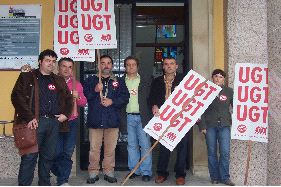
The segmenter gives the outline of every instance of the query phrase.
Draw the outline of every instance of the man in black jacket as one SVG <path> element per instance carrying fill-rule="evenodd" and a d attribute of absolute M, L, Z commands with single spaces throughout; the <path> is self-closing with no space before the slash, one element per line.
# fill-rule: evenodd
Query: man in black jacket
<path fill-rule="evenodd" d="M 159 108 L 161 107 L 171 94 L 175 87 L 179 85 L 182 80 L 184 76 L 176 72 L 178 66 L 174 57 L 166 57 L 163 62 L 164 75 L 157 78 L 152 81 L 151 88 L 149 98 L 149 103 L 151 107 L 153 115 L 159 116 Z M 186 174 L 185 170 L 186 168 L 187 148 L 187 135 L 185 135 L 176 147 L 177 151 L 177 157 L 175 167 L 174 169 L 176 173 L 176 185 L 185 185 L 185 179 Z M 167 178 L 169 174 L 167 169 L 169 162 L 170 156 L 170 152 L 167 148 L 160 144 L 159 147 L 160 152 L 159 153 L 159 157 L 157 165 L 157 175 L 155 179 L 155 183 L 163 183 Z"/>
<path fill-rule="evenodd" d="M 111 57 L 107 55 L 102 55 L 100 58 L 101 78 L 101 82 L 99 82 L 99 77 L 96 75 L 89 77 L 85 80 L 84 87 L 84 94 L 88 101 L 88 106 L 87 125 L 89 129 L 90 150 L 89 153 L 89 164 L 88 169 L 89 177 L 86 182 L 92 184 L 99 180 L 100 160 L 100 154 L 102 143 L 104 146 L 104 157 L 102 163 L 104 179 L 110 183 L 116 183 L 117 179 L 114 174 L 115 160 L 115 151 L 117 143 L 120 123 L 120 112 L 123 107 L 126 106 L 129 100 L 129 93 L 125 83 L 125 81 L 114 75 L 112 71 L 113 67 L 113 61 Z M 101 98 L 100 92 L 103 94 Z"/>
<path fill-rule="evenodd" d="M 37 162 L 37 158 L 39 154 L 38 171 L 39 178 L 38 185 L 43 185 L 45 186 L 50 185 L 50 170 L 53 164 L 53 161 L 56 155 L 56 145 L 59 133 L 60 122 L 61 123 L 67 120 L 71 113 L 72 107 L 72 97 L 63 78 L 56 75 L 52 72 L 54 69 L 57 57 L 56 53 L 52 50 L 47 49 L 40 53 L 38 60 L 39 64 L 39 69 L 37 69 L 33 72 L 28 72 L 21 73 L 13 89 L 11 97 L 12 103 L 14 106 L 17 117 L 16 122 L 28 122 L 28 128 L 37 129 L 37 139 L 39 150 L 31 150 L 25 153 L 21 154 L 21 160 L 18 177 L 18 185 L 25 185 L 23 186 L 31 185 L 34 175 L 34 170 Z M 34 73 L 38 81 L 39 103 L 39 119 L 36 119 L 34 113 L 34 96 L 34 84 L 33 73 Z M 29 103 L 33 103 L 31 108 Z"/>

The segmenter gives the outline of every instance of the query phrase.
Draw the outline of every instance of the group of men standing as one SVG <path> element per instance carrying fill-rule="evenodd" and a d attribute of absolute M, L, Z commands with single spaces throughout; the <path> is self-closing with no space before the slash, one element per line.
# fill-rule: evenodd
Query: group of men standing
<path fill-rule="evenodd" d="M 12 92 L 12 102 L 19 120 L 27 121 L 30 128 L 37 129 L 39 151 L 27 153 L 21 156 L 21 163 L 19 173 L 19 185 L 31 185 L 38 155 L 39 153 L 39 185 L 50 185 L 50 170 L 57 176 L 57 185 L 67 185 L 72 166 L 71 158 L 75 146 L 78 122 L 77 117 L 73 112 L 73 105 L 84 106 L 88 103 L 87 125 L 89 129 L 90 150 L 87 183 L 93 184 L 99 179 L 101 147 L 104 146 L 104 157 L 102 163 L 102 172 L 105 180 L 111 183 L 117 182 L 114 172 L 115 162 L 115 153 L 121 120 L 120 112 L 126 109 L 128 140 L 128 167 L 132 171 L 139 161 L 147 152 L 151 145 L 150 136 L 144 132 L 143 128 L 148 122 L 151 114 L 158 116 L 160 108 L 183 78 L 182 74 L 177 73 L 178 64 L 173 57 L 164 58 L 163 63 L 164 75 L 153 80 L 149 91 L 146 87 L 141 76 L 138 72 L 139 68 L 139 60 L 131 55 L 124 60 L 126 74 L 120 78 L 115 76 L 112 71 L 113 67 L 113 60 L 109 55 L 100 56 L 100 68 L 101 80 L 97 74 L 85 79 L 83 86 L 75 79 L 75 89 L 72 81 L 74 61 L 68 57 L 60 59 L 58 65 L 58 76 L 53 73 L 57 56 L 53 50 L 44 50 L 39 56 L 39 69 L 26 73 L 21 73 Z M 187 153 L 187 135 L 177 144 L 177 155 L 175 169 L 176 185 L 185 185 Z M 163 183 L 167 178 L 169 174 L 167 169 L 170 157 L 170 150 L 159 144 L 159 157 L 157 165 L 157 175 L 155 179 L 156 184 Z M 151 153 L 130 177 L 131 180 L 141 175 L 144 182 L 150 181 L 152 177 L 152 158 Z M 34 117 L 34 105 L 28 106 L 29 102 L 34 100 L 31 93 L 34 82 L 32 78 L 33 72 L 36 76 L 39 86 L 39 120 Z M 212 181 L 218 182 L 220 178 L 218 173 Z M 224 183 L 230 179 L 228 174 L 228 178 L 224 178 Z M 64 131 L 61 127 L 67 127 Z"/>

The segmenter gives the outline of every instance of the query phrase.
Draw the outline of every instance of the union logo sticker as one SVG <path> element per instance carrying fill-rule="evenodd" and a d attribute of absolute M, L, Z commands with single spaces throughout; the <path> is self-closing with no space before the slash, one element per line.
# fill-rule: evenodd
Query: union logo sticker
<path fill-rule="evenodd" d="M 112 85 L 114 88 L 115 89 L 119 86 L 119 82 L 115 81 L 111 83 L 113 84 Z"/>
<path fill-rule="evenodd" d="M 226 101 L 227 100 L 227 96 L 223 95 L 220 95 L 219 99 L 222 101 Z"/>
<path fill-rule="evenodd" d="M 52 91 L 56 89 L 55 85 L 53 84 L 49 84 L 48 86 L 49 90 L 53 90 Z"/>

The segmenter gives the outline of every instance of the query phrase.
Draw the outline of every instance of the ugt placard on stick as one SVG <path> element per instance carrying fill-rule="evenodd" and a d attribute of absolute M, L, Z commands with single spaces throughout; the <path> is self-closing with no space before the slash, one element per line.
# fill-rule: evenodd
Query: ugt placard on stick
<path fill-rule="evenodd" d="M 268 69 L 267 64 L 238 63 L 237 63 L 235 67 L 234 94 L 234 103 L 233 110 L 232 123 L 231 138 L 233 139 L 248 140 L 262 142 L 268 142 Z"/>
<path fill-rule="evenodd" d="M 79 0 L 77 3 L 78 28 L 79 36 L 79 48 L 102 49 L 117 48 L 116 31 L 115 21 L 114 6 L 114 0 L 101 0 L 97 1 L 89 0 Z"/>
<path fill-rule="evenodd" d="M 171 126 L 159 142 L 171 151 L 173 150 L 180 141 L 195 123 L 208 107 L 219 93 L 221 90 L 221 88 L 210 81 L 205 82 L 205 78 L 200 75 L 191 69 L 188 73 L 161 107 L 159 117 L 153 117 L 145 127 L 144 131 L 157 140 L 163 133 L 168 127 L 173 120 L 174 122 Z M 179 118 L 177 114 L 182 111 Z"/>
<path fill-rule="evenodd" d="M 54 31 L 54 49 L 57 54 L 59 58 L 64 57 L 69 57 L 76 61 L 95 61 L 95 51 L 88 48 L 79 48 L 78 24 L 77 13 L 77 1 L 75 0 L 70 1 L 66 0 L 55 0 L 55 8 Z"/>

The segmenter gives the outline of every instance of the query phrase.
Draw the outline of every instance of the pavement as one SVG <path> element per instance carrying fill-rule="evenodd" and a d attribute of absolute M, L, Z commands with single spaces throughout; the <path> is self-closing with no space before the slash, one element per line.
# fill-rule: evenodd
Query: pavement
<path fill-rule="evenodd" d="M 103 175 L 101 173 L 99 176 L 99 181 L 96 181 L 95 184 L 87 184 L 86 182 L 88 175 L 87 171 L 79 171 L 77 175 L 70 178 L 69 183 L 70 185 L 75 186 L 120 186 L 129 172 L 130 171 L 116 171 L 115 174 L 117 178 L 118 182 L 116 183 L 109 183 L 103 179 Z M 167 180 L 163 183 L 161 184 L 157 184 L 153 181 L 155 176 L 153 176 L 152 180 L 148 182 L 143 182 L 141 178 L 142 177 L 138 177 L 133 179 L 129 179 L 125 185 L 126 186 L 176 186 L 175 179 L 175 174 L 174 173 L 170 173 L 170 175 Z M 205 177 L 195 176 L 193 175 L 189 172 L 187 172 L 186 180 L 186 184 L 183 186 L 213 186 L 210 182 L 209 178 Z M 8 178 L 4 179 L 0 179 L 0 186 L 17 186 L 17 179 L 15 178 Z M 35 186 L 37 185 L 38 178 L 35 177 L 32 185 Z M 54 176 L 52 176 L 51 181 L 52 185 L 56 185 Z M 217 184 L 215 186 L 226 186 L 223 184 Z"/>

